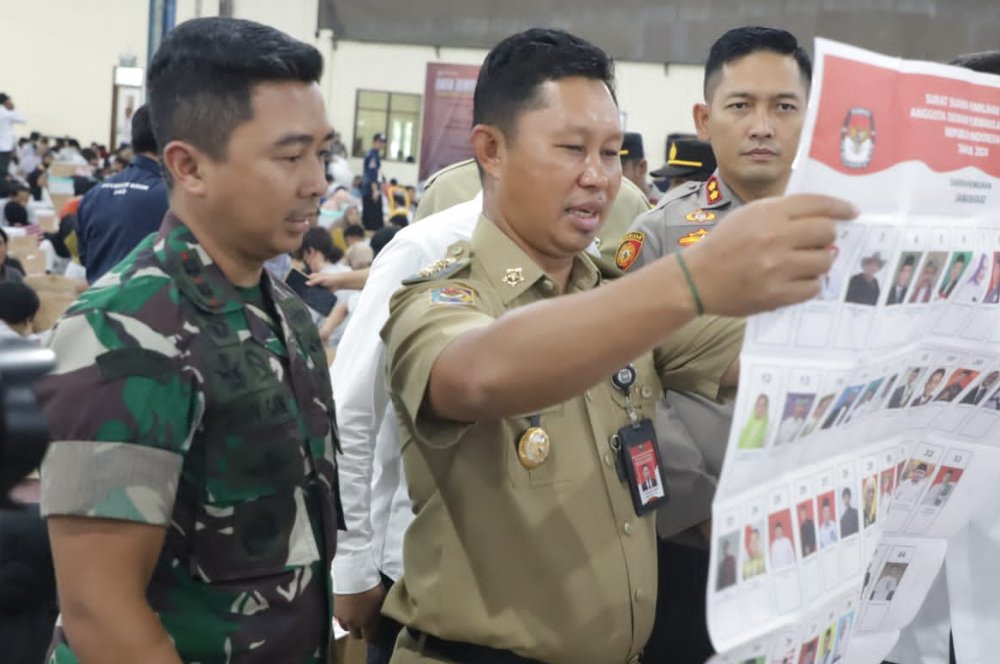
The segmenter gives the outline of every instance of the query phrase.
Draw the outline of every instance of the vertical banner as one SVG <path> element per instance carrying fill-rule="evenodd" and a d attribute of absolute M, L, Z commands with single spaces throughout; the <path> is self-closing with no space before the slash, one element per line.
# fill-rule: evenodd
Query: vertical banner
<path fill-rule="evenodd" d="M 480 66 L 442 63 L 428 63 L 427 68 L 424 101 L 420 164 L 418 178 L 422 181 L 438 170 L 453 163 L 473 157 L 469 140 L 469 134 L 472 124 L 473 96 Z"/>

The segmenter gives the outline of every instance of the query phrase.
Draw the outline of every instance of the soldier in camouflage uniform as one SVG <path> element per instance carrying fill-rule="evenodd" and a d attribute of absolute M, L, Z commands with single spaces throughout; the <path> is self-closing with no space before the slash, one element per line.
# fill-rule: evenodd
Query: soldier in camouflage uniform
<path fill-rule="evenodd" d="M 42 468 L 42 506 L 49 523 L 62 609 L 49 661 L 54 664 L 83 661 L 146 662 L 328 662 L 332 615 L 331 562 L 335 552 L 338 509 L 332 396 L 322 344 L 303 302 L 262 270 L 263 261 L 298 244 L 325 188 L 323 162 L 331 136 L 317 85 L 323 61 L 313 48 L 257 23 L 215 18 L 183 23 L 165 40 L 150 69 L 151 110 L 171 181 L 171 208 L 160 230 L 79 298 L 56 327 L 52 342 L 59 366 L 37 389 L 54 438 Z M 236 200 L 225 193 L 229 172 L 246 187 L 248 200 Z M 215 96 L 198 88 L 198 99 L 185 98 L 199 77 L 213 77 Z M 242 88 L 246 114 L 219 105 L 239 104 Z M 192 120 L 192 104 L 204 113 Z"/>
<path fill-rule="evenodd" d="M 725 216 L 750 201 L 781 194 L 785 189 L 801 131 L 811 71 L 809 59 L 790 33 L 770 28 L 737 28 L 726 33 L 713 45 L 705 70 L 705 103 L 696 105 L 694 115 L 700 134 L 710 142 L 719 168 L 704 182 L 687 182 L 669 190 L 654 209 L 637 218 L 620 245 L 615 261 L 622 270 L 633 270 L 702 241 Z M 658 528 L 660 540 L 660 594 L 656 625 L 646 652 L 647 662 L 658 662 L 668 657 L 682 662 L 706 660 L 713 652 L 705 624 L 705 591 L 709 561 L 707 525 L 731 427 L 734 392 L 730 391 L 717 401 L 692 394 L 669 391 L 657 406 L 656 428 L 666 465 L 666 479 L 676 498 L 658 512 Z"/>

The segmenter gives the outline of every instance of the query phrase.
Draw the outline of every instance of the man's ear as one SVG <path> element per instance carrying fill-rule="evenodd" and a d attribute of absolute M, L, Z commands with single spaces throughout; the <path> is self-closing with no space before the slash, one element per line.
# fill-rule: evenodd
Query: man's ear
<path fill-rule="evenodd" d="M 711 138 L 708 128 L 708 121 L 710 114 L 710 110 L 708 104 L 704 103 L 696 103 L 692 109 L 692 116 L 699 140 L 709 142 Z"/>
<path fill-rule="evenodd" d="M 162 159 L 163 168 L 169 172 L 172 179 L 174 188 L 181 189 L 194 196 L 203 196 L 206 190 L 204 166 L 209 160 L 208 156 L 192 145 L 183 141 L 172 141 L 164 148 Z"/>
<path fill-rule="evenodd" d="M 483 171 L 495 180 L 499 178 L 501 168 L 506 155 L 507 148 L 506 137 L 496 126 L 484 124 L 478 124 L 472 128 L 470 140 L 476 160 Z"/>

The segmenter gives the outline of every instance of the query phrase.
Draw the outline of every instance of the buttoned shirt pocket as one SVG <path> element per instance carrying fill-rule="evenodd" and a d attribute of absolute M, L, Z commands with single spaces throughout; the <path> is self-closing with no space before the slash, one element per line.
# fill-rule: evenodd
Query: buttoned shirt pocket
<path fill-rule="evenodd" d="M 302 487 L 291 487 L 273 494 L 245 500 L 204 502 L 197 507 L 189 561 L 189 572 L 207 582 L 224 582 L 278 575 L 293 567 L 305 565 L 320 560 L 320 555 L 306 507 L 306 497 Z"/>
<path fill-rule="evenodd" d="M 305 490 L 309 466 L 304 445 L 305 434 L 297 406 L 288 388 L 272 375 L 252 383 L 249 389 L 214 394 L 209 404 L 209 425 L 203 433 L 204 486 L 202 499 L 195 508 L 189 563 L 191 573 L 208 582 L 239 580 L 279 574 L 290 568 L 319 560 L 319 551 L 307 511 Z"/>
<path fill-rule="evenodd" d="M 530 415 L 537 416 L 538 426 L 546 432 L 550 441 L 548 457 L 540 466 L 530 470 L 524 467 L 519 460 L 518 449 L 519 439 L 533 426 L 529 415 L 507 419 L 504 427 L 507 432 L 508 441 L 505 446 L 505 458 L 508 477 L 515 488 L 533 489 L 581 479 L 592 467 L 586 456 L 593 453 L 589 450 L 589 437 L 576 434 L 572 431 L 586 420 L 586 414 L 578 411 L 574 400 L 538 410 Z M 566 426 L 575 412 L 580 419 L 574 425 Z"/>

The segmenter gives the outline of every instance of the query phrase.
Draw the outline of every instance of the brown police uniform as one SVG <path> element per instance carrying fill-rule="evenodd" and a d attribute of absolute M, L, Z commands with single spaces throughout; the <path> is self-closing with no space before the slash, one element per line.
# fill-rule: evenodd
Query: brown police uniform
<path fill-rule="evenodd" d="M 383 612 L 407 626 L 397 643 L 393 664 L 452 661 L 543 662 L 611 664 L 637 661 L 652 628 L 656 593 L 656 550 L 653 518 L 637 518 L 628 489 L 618 476 L 610 437 L 630 423 L 624 395 L 613 387 L 610 376 L 582 394 L 523 416 L 461 424 L 430 417 L 423 407 L 432 365 L 445 347 L 461 334 L 489 325 L 507 311 L 559 295 L 559 288 L 519 247 L 484 217 L 469 241 L 451 246 L 447 256 L 395 294 L 383 335 L 386 345 L 390 391 L 399 419 L 402 454 L 415 514 L 404 540 L 404 575 L 387 597 Z M 719 380 L 738 353 L 740 331 L 723 319 L 704 318 L 672 337 L 664 346 L 632 362 L 637 373 L 631 399 L 649 418 L 663 385 L 715 398 Z M 532 471 L 520 465 L 515 444 L 532 423 L 531 414 L 552 439 L 548 460 Z M 589 256 L 581 253 L 575 258 L 567 292 L 576 293 L 599 287 L 605 277 Z"/>

